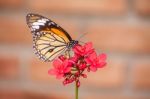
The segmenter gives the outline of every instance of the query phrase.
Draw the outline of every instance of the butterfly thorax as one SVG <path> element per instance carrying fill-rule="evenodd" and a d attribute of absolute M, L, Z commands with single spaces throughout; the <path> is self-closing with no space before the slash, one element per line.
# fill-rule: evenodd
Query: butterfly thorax
<path fill-rule="evenodd" d="M 71 40 L 68 44 L 68 48 L 73 48 L 77 43 L 78 45 L 78 41 L 74 40 Z"/>

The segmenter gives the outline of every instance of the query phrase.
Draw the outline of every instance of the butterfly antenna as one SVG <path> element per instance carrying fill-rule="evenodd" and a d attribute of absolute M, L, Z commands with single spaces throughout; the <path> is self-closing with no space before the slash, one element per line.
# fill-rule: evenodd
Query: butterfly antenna
<path fill-rule="evenodd" d="M 85 42 L 77 40 L 80 41 L 78 42 L 85 44 Z"/>
<path fill-rule="evenodd" d="M 85 33 L 80 36 L 79 37 L 77 40 L 81 43 L 85 44 L 85 42 L 79 40 L 82 38 L 89 33 Z M 93 48 L 97 51 L 96 52 L 100 53 L 101 51 L 101 50 L 97 48 Z"/>
<path fill-rule="evenodd" d="M 85 42 L 79 40 L 82 38 L 89 33 L 85 33 L 83 34 L 77 39 L 80 43 L 85 44 Z M 100 53 L 101 51 L 101 50 L 97 48 L 93 48 L 97 51 L 96 52 Z"/>
<path fill-rule="evenodd" d="M 96 52 L 100 53 L 102 51 L 100 49 L 96 48 L 95 47 Z"/>
<path fill-rule="evenodd" d="M 79 36 L 77 40 L 78 40 L 78 41 L 86 35 L 89 33 L 85 33 L 83 34 L 80 36 Z"/>
<path fill-rule="evenodd" d="M 79 40 L 82 38 L 89 33 L 83 33 L 85 34 L 80 35 L 77 40 L 81 43 L 85 44 L 85 42 Z"/>

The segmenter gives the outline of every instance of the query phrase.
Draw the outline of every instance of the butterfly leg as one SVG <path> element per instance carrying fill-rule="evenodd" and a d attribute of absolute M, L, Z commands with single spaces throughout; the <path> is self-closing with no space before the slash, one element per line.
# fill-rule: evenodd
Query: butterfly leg
<path fill-rule="evenodd" d="M 68 59 L 69 58 L 72 56 L 70 54 L 70 50 L 69 49 L 65 51 L 65 55 Z"/>

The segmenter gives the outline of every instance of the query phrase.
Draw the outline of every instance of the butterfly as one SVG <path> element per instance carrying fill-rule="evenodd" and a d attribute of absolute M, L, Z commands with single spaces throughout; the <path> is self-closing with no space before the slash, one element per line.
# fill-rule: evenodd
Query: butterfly
<path fill-rule="evenodd" d="M 69 34 L 62 28 L 57 24 L 51 20 L 45 17 L 38 14 L 29 13 L 26 17 L 27 24 L 31 31 L 33 39 L 33 49 L 35 50 L 35 54 L 42 60 L 47 61 L 45 62 L 49 61 L 48 62 L 53 60 L 60 55 L 66 52 L 69 52 L 71 48 L 73 48 L 78 42 L 77 40 L 73 40 Z"/>

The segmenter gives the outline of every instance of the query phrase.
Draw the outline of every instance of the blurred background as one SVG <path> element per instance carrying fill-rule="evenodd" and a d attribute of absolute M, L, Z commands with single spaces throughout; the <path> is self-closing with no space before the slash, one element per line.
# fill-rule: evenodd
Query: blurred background
<path fill-rule="evenodd" d="M 100 69 L 96 73 L 90 72 L 87 79 L 82 79 L 81 85 L 79 92 L 80 99 L 150 99 L 150 0 L 0 0 L 0 99 L 74 99 L 74 84 L 66 86 L 62 86 L 62 81 L 56 80 L 53 76 L 49 76 L 47 72 L 49 68 L 52 68 L 50 63 L 45 63 L 41 61 L 34 55 L 32 47 L 32 36 L 28 27 L 27 26 L 25 18 L 28 12 L 37 13 L 47 17 L 51 19 L 57 23 L 65 29 L 72 37 L 72 38 L 76 39 L 85 33 L 89 33 L 81 39 L 85 42 L 89 41 L 93 42 L 95 48 L 100 52 L 107 53 L 108 57 L 107 64 L 106 68 Z"/>

